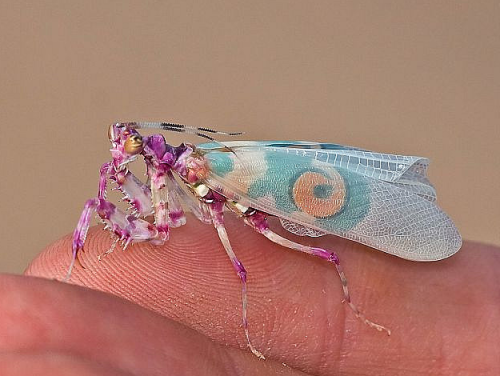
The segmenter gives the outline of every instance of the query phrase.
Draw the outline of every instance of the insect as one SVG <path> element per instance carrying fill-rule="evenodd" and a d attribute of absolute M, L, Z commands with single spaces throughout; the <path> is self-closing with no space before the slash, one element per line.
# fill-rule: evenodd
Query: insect
<path fill-rule="evenodd" d="M 125 248 L 131 242 L 149 242 L 160 245 L 169 239 L 170 229 L 186 224 L 183 202 L 200 221 L 213 225 L 228 256 L 241 282 L 242 292 L 242 321 L 248 347 L 258 357 L 265 358 L 253 345 L 250 339 L 247 316 L 247 272 L 232 249 L 224 223 L 224 208 L 234 213 L 259 234 L 284 247 L 316 256 L 334 264 L 341 281 L 345 301 L 357 317 L 368 326 L 391 334 L 388 329 L 367 319 L 351 301 L 346 278 L 334 251 L 299 244 L 273 232 L 268 225 L 268 216 L 278 217 L 284 229 L 294 234 L 313 237 L 332 234 L 352 240 L 405 259 L 420 261 L 436 261 L 453 255 L 461 246 L 461 236 L 449 217 L 435 205 L 436 192 L 426 176 L 428 160 L 420 157 L 385 154 L 335 144 L 293 141 L 251 141 L 215 142 L 209 134 L 232 134 L 171 123 L 131 122 L 111 124 L 108 131 L 112 160 L 103 164 L 100 170 L 98 195 L 86 202 L 73 236 L 72 259 L 66 278 L 68 280 L 79 253 L 83 248 L 92 213 L 96 213 Z M 168 144 L 161 133 L 143 137 L 138 131 L 141 127 L 196 134 L 212 141 L 196 146 L 184 143 L 176 147 Z M 130 205 L 133 213 L 122 211 L 106 199 L 107 180 L 114 181 Z M 144 183 L 129 171 L 128 165 L 140 156 L 144 158 L 148 182 Z M 154 217 L 153 224 L 144 219 Z"/>

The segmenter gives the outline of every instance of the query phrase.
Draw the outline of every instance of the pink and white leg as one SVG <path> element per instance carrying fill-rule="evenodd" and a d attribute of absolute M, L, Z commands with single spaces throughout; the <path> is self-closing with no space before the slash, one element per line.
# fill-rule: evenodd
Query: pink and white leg
<path fill-rule="evenodd" d="M 151 200 L 151 193 L 150 188 L 141 181 L 133 174 L 129 170 L 115 171 L 111 167 L 110 179 L 114 180 L 117 186 L 117 188 L 123 195 L 124 200 L 129 203 L 130 207 L 132 210 L 131 214 L 137 218 L 144 217 L 144 218 L 153 214 L 153 208 Z M 104 229 L 108 229 L 114 235 L 114 241 L 108 250 L 101 255 L 98 256 L 99 260 L 103 257 L 113 252 L 120 238 L 114 234 L 113 229 L 108 223 L 103 220 L 101 221 L 106 225 Z M 106 179 L 104 182 L 101 174 L 100 184 L 99 197 L 105 196 L 105 187 Z M 102 188 L 104 185 L 104 192 L 102 192 Z M 124 243 L 125 249 L 127 244 Z"/>
<path fill-rule="evenodd" d="M 389 329 L 383 326 L 373 322 L 365 317 L 351 300 L 351 299 L 348 287 L 348 283 L 338 257 L 335 252 L 326 250 L 322 248 L 306 246 L 292 241 L 281 236 L 270 230 L 268 224 L 265 214 L 257 211 L 253 214 L 244 218 L 245 222 L 253 228 L 257 232 L 263 235 L 270 240 L 275 243 L 288 248 L 316 256 L 328 261 L 334 264 L 341 281 L 344 295 L 344 300 L 359 319 L 367 325 L 379 331 L 386 331 L 390 335 L 391 333 Z"/>
<path fill-rule="evenodd" d="M 153 207 L 151 197 L 151 189 L 129 171 L 119 171 L 110 177 L 116 182 L 118 190 L 122 192 L 125 200 L 130 204 L 133 209 L 133 214 L 138 217 L 146 217 L 153 214 Z"/>
<path fill-rule="evenodd" d="M 89 227 L 92 213 L 96 212 L 106 225 L 124 244 L 124 249 L 130 242 L 157 241 L 162 239 L 158 235 L 158 231 L 155 226 L 142 219 L 127 214 L 105 199 L 95 198 L 87 201 L 76 228 L 73 235 L 72 252 L 72 260 L 65 280 L 69 279 L 75 262 L 79 253 L 83 248 Z"/>
<path fill-rule="evenodd" d="M 242 263 L 239 261 L 234 252 L 229 241 L 227 232 L 224 225 L 223 216 L 224 203 L 220 202 L 215 202 L 210 204 L 209 209 L 212 217 L 212 221 L 218 233 L 221 242 L 242 284 L 242 316 L 243 326 L 247 342 L 247 346 L 249 347 L 253 354 L 262 359 L 265 359 L 264 355 L 260 352 L 252 345 L 249 334 L 247 314 L 247 273 Z"/>
<path fill-rule="evenodd" d="M 175 212 L 182 214 L 181 221 L 177 226 L 172 225 L 172 227 L 177 227 L 180 225 L 185 224 L 186 220 L 185 216 L 183 211 L 181 202 L 187 205 L 189 211 L 193 214 L 202 222 L 208 224 L 212 224 L 212 218 L 207 206 L 202 202 L 194 196 L 186 193 L 180 186 L 171 173 L 167 174 L 167 186 L 171 197 L 174 204 L 170 206 L 172 206 Z"/>
<path fill-rule="evenodd" d="M 183 225 L 186 223 L 186 219 L 177 192 L 171 189 L 173 183 L 170 171 L 159 171 L 149 164 L 148 169 L 149 178 L 151 186 L 151 196 L 155 220 L 155 224 L 158 230 L 161 241 L 166 241 L 169 237 L 170 227 L 178 227 Z"/>
<path fill-rule="evenodd" d="M 102 165 L 100 173 L 98 197 L 91 199 L 86 202 L 78 223 L 73 235 L 72 250 L 72 259 L 65 280 L 69 280 L 70 276 L 79 252 L 83 249 L 84 244 L 90 224 L 92 213 L 97 212 L 102 220 L 111 231 L 117 235 L 117 239 L 123 241 L 125 246 L 132 241 L 144 241 L 156 238 L 158 234 L 157 230 L 149 223 L 134 216 L 131 216 L 118 209 L 114 204 L 106 200 L 107 178 L 110 176 L 115 179 L 120 189 L 126 196 L 134 206 L 138 213 L 145 216 L 151 212 L 151 202 L 148 189 L 142 185 L 138 179 L 129 172 L 119 173 L 114 174 L 113 164 L 109 162 Z"/>

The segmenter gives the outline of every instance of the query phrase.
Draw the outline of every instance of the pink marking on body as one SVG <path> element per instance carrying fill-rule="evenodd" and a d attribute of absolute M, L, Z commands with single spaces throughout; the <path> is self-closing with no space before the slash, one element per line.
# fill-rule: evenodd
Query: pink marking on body
<path fill-rule="evenodd" d="M 110 202 L 104 199 L 99 199 L 99 204 L 97 208 L 97 212 L 102 219 L 111 219 L 116 212 L 117 210 L 116 206 Z"/>
<path fill-rule="evenodd" d="M 126 177 L 126 176 L 128 173 L 128 171 L 124 170 L 120 170 L 122 171 L 118 171 L 114 174 L 113 178 L 118 185 L 120 186 L 124 184 Z"/>
<path fill-rule="evenodd" d="M 187 161 L 195 149 L 194 146 L 186 144 L 181 144 L 176 150 L 176 154 L 177 158 L 173 164 L 172 167 L 181 177 L 187 181 L 187 176 L 188 172 Z"/>
<path fill-rule="evenodd" d="M 142 212 L 144 209 L 143 205 L 142 204 L 140 199 L 136 198 L 131 201 L 132 206 L 137 209 L 138 212 Z"/>
<path fill-rule="evenodd" d="M 246 282 L 247 277 L 247 273 L 246 270 L 243 265 L 238 259 L 234 259 L 233 261 L 232 259 L 233 265 L 233 266 L 235 269 L 242 282 Z"/>
<path fill-rule="evenodd" d="M 212 217 L 213 222 L 216 227 L 223 224 L 224 223 L 223 218 L 224 202 L 218 201 L 214 201 L 214 202 L 210 204 L 211 211 Z"/>
<path fill-rule="evenodd" d="M 144 138 L 144 142 L 146 146 L 148 154 L 154 154 L 157 160 L 161 160 L 164 156 L 167 151 L 167 144 L 163 135 L 156 134 Z"/>
<path fill-rule="evenodd" d="M 169 231 L 169 225 L 167 224 L 159 224 L 161 225 L 156 225 L 156 227 L 159 232 L 163 232 L 168 233 Z"/>
<path fill-rule="evenodd" d="M 267 216 L 264 212 L 256 211 L 255 213 L 245 218 L 245 221 L 251 225 L 256 231 L 262 234 L 263 233 L 270 228 L 269 227 L 267 220 Z"/>
<path fill-rule="evenodd" d="M 226 201 L 226 197 L 219 193 L 215 191 L 211 191 L 213 199 L 222 204 L 222 208 L 223 207 Z"/>
<path fill-rule="evenodd" d="M 145 217 L 152 214 L 153 211 L 151 199 L 151 193 L 148 187 L 131 173 L 129 170 L 125 172 L 120 172 L 116 175 L 120 177 L 116 181 L 119 190 L 123 193 L 125 199 L 139 214 L 141 216 Z"/>
<path fill-rule="evenodd" d="M 172 223 L 172 224 L 174 227 L 178 227 L 180 225 L 185 223 L 182 222 L 185 222 L 185 218 L 184 211 L 180 210 L 171 210 L 169 213 L 169 218 Z"/>
<path fill-rule="evenodd" d="M 201 156 L 189 156 L 186 161 L 186 173 L 185 178 L 189 184 L 193 184 L 203 180 L 207 177 L 209 172 L 209 168 L 207 163 L 205 159 Z"/>

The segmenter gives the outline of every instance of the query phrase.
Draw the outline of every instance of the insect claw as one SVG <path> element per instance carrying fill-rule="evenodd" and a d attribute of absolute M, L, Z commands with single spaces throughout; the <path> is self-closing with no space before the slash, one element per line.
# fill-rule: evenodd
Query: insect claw
<path fill-rule="evenodd" d="M 130 243 L 132 239 L 133 238 L 128 237 L 126 241 L 122 242 L 124 243 L 123 246 L 123 247 L 124 252 Z"/>
<path fill-rule="evenodd" d="M 85 251 L 82 247 L 82 249 L 80 249 L 80 251 L 77 255 L 76 259 L 75 260 L 78 264 L 78 265 L 84 269 L 86 269 L 86 268 L 82 263 L 80 259 L 80 255 L 82 252 L 86 252 Z"/>
<path fill-rule="evenodd" d="M 249 344 L 248 345 L 248 346 L 253 354 L 259 358 L 259 359 L 264 360 L 266 359 L 264 355 Z"/>

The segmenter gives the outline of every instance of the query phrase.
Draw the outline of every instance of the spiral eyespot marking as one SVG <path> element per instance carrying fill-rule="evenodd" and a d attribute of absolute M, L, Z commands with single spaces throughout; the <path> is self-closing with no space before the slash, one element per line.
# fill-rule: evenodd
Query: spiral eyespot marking
<path fill-rule="evenodd" d="M 343 177 L 336 171 L 331 172 L 329 177 L 317 172 L 312 172 L 308 171 L 300 175 L 295 182 L 293 186 L 293 199 L 297 207 L 302 211 L 317 218 L 323 218 L 332 216 L 339 212 L 344 206 L 346 195 L 346 188 Z"/>

